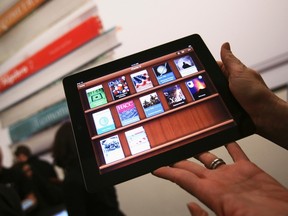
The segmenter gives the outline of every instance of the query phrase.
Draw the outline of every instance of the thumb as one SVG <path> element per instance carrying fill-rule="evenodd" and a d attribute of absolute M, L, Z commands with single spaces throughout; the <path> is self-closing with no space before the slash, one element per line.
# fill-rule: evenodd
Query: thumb
<path fill-rule="evenodd" d="M 232 53 L 230 44 L 227 42 L 221 46 L 220 56 L 223 63 L 222 70 L 225 76 L 229 78 L 231 76 L 238 76 L 239 74 L 244 72 L 247 68 L 236 56 Z"/>
<path fill-rule="evenodd" d="M 191 215 L 194 216 L 209 216 L 207 215 L 209 214 L 196 203 L 192 202 L 188 204 L 187 205 L 187 206 Z"/>

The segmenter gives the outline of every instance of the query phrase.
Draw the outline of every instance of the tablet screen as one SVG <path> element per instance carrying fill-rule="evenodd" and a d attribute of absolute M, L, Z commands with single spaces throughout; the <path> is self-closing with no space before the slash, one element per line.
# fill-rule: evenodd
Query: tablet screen
<path fill-rule="evenodd" d="M 177 160 L 186 158 L 202 151 L 211 149 L 252 133 L 252 127 L 245 127 L 252 124 L 249 118 L 233 98 L 228 89 L 227 81 L 221 72 L 217 64 L 198 35 L 193 35 L 116 61 L 80 73 L 63 81 L 78 149 L 84 175 L 89 188 L 94 188 L 95 180 L 98 185 L 118 183 L 143 174 L 163 165 L 167 165 Z M 241 121 L 245 121 L 244 129 Z"/>

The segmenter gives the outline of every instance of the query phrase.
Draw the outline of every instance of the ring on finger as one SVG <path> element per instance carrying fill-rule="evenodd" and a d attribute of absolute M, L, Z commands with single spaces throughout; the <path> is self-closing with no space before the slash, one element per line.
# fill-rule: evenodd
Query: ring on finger
<path fill-rule="evenodd" d="M 224 160 L 220 158 L 217 158 L 213 160 L 207 168 L 212 170 L 215 169 L 221 165 L 222 165 L 226 164 Z"/>

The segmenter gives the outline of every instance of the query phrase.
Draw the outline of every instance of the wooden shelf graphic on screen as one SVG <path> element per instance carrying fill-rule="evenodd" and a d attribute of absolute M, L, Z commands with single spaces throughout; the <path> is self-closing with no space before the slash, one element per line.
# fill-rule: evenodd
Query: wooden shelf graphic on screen
<path fill-rule="evenodd" d="M 187 144 L 209 135 L 213 134 L 235 125 L 235 123 L 211 81 L 208 74 L 204 69 L 193 52 L 188 56 L 175 56 L 171 55 L 157 59 L 157 61 L 146 62 L 144 69 L 143 65 L 138 71 L 129 69 L 120 71 L 94 80 L 78 88 L 83 102 L 83 109 L 86 119 L 100 173 L 105 173 L 115 169 L 129 165 L 133 163 Z M 100 85 L 105 95 L 100 96 L 108 101 L 92 109 L 86 94 L 86 90 Z M 105 132 L 100 131 L 95 120 L 97 113 L 107 112 L 109 109 L 109 114 L 110 122 L 113 121 L 113 127 Z M 129 92 L 122 92 L 123 88 L 129 89 Z M 180 69 L 181 65 L 185 65 L 186 69 Z M 190 70 L 185 61 L 191 65 Z M 113 139 L 113 145 L 106 144 L 112 141 Z M 115 84 L 119 83 L 119 88 Z M 112 93 L 118 89 L 117 93 Z M 114 160 L 111 155 L 115 155 Z"/>

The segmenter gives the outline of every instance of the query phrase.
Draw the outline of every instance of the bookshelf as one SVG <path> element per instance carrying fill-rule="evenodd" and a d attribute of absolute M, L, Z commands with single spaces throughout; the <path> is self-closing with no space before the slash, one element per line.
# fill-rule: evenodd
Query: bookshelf
<path fill-rule="evenodd" d="M 235 125 L 234 121 L 212 83 L 208 74 L 199 61 L 193 50 L 188 49 L 183 53 L 172 53 L 153 60 L 141 63 L 141 67 L 133 66 L 94 80 L 79 84 L 78 88 L 88 129 L 98 165 L 102 173 L 128 165 L 136 161 L 143 160 L 152 156 L 181 146 L 205 136 Z M 186 62 L 190 65 L 186 68 L 182 65 Z M 160 69 L 166 72 L 159 75 Z M 138 88 L 141 82 L 141 89 Z"/>

